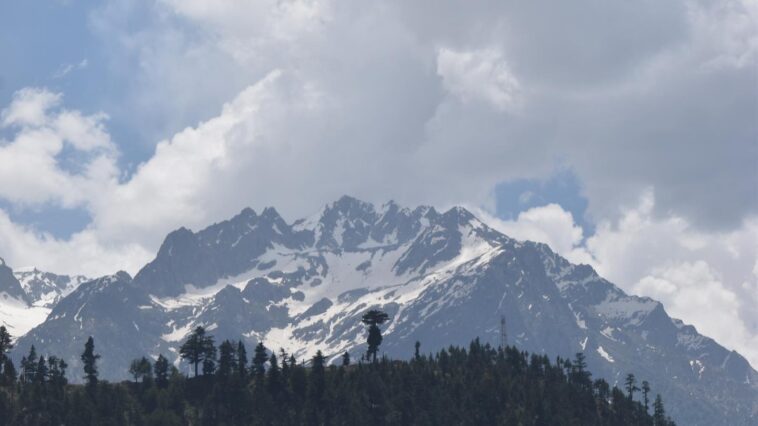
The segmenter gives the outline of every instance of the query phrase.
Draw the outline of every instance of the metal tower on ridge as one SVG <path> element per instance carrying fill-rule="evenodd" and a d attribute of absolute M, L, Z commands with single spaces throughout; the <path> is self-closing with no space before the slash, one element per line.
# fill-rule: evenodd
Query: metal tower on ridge
<path fill-rule="evenodd" d="M 500 326 L 500 346 L 501 348 L 505 348 L 507 344 L 506 320 L 505 315 L 501 315 Z"/>

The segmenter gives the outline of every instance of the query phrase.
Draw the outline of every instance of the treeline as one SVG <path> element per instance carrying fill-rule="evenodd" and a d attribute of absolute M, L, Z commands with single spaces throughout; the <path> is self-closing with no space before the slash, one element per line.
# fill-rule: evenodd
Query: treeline
<path fill-rule="evenodd" d="M 212 337 L 201 328 L 196 329 L 182 347 L 181 354 L 193 369 L 193 378 L 183 375 L 161 355 L 154 361 L 147 358 L 135 359 L 128 368 L 134 380 L 112 384 L 98 379 L 97 356 L 92 338 L 87 341 L 82 356 L 84 385 L 67 384 L 65 362 L 54 357 L 38 357 L 33 348 L 24 359 L 18 373 L 6 353 L 11 347 L 11 339 L 0 326 L 0 425 L 357 425 L 411 424 L 418 425 L 625 425 L 666 426 L 674 424 L 666 415 L 659 395 L 651 405 L 648 399 L 650 389 L 645 382 L 639 390 L 634 376 L 628 375 L 624 392 L 601 379 L 593 380 L 581 353 L 573 360 L 558 359 L 553 363 L 545 356 L 521 352 L 514 347 L 494 348 L 475 339 L 467 348 L 451 347 L 429 355 L 422 355 L 418 341 L 411 361 L 372 360 L 381 339 L 372 336 L 371 354 L 354 363 L 348 353 L 341 354 L 336 365 L 327 365 L 327 360 L 320 351 L 311 359 L 301 362 L 283 351 L 272 353 L 262 343 L 256 346 L 250 358 L 242 342 L 223 341 L 217 348 Z"/>

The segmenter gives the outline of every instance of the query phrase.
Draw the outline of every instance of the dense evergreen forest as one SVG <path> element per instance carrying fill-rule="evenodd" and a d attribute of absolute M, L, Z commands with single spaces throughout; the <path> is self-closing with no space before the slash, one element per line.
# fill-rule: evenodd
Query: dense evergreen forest
<path fill-rule="evenodd" d="M 12 347 L 10 335 L 0 326 L 0 425 L 386 425 L 641 425 L 662 426 L 675 425 L 666 415 L 660 395 L 650 402 L 650 387 L 629 374 L 623 391 L 601 379 L 593 380 L 581 353 L 573 360 L 556 359 L 553 363 L 545 356 L 525 353 L 513 347 L 494 348 L 475 339 L 467 348 L 451 347 L 429 355 L 422 354 L 418 341 L 410 361 L 395 361 L 375 356 L 382 339 L 378 326 L 387 318 L 375 310 L 364 315 L 364 323 L 369 327 L 368 352 L 354 363 L 347 352 L 330 366 L 321 351 L 304 363 L 283 351 L 272 352 L 259 343 L 249 358 L 243 342 L 224 341 L 217 347 L 212 336 L 199 326 L 181 347 L 180 355 L 192 368 L 191 378 L 180 373 L 165 357 L 136 359 L 128 368 L 134 380 L 113 384 L 99 380 L 94 339 L 89 338 L 82 353 L 84 385 L 68 384 L 66 362 L 53 356 L 38 356 L 34 348 L 23 358 L 18 372 L 6 353 Z"/>

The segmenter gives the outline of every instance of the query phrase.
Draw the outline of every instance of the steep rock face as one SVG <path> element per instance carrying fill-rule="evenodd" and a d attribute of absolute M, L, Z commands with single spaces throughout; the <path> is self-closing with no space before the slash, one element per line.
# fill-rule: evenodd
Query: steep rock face
<path fill-rule="evenodd" d="M 31 300 L 27 295 L 18 280 L 13 273 L 13 271 L 5 262 L 1 257 L 0 260 L 0 302 L 10 303 L 14 302 L 18 303 L 31 304 Z"/>
<path fill-rule="evenodd" d="M 407 209 L 390 202 L 380 208 L 345 196 L 311 217 L 288 224 L 270 207 L 259 215 L 248 208 L 230 220 L 195 233 L 183 228 L 168 235 L 157 256 L 131 280 L 123 274 L 86 283 L 58 303 L 47 321 L 19 340 L 17 358 L 33 344 L 47 352 L 67 355 L 74 365 L 86 337 L 92 334 L 103 357 L 103 375 L 123 379 L 130 358 L 161 353 L 175 360 L 179 344 L 194 327 L 202 324 L 219 340 L 243 338 L 249 346 L 261 341 L 272 349 L 283 348 L 302 359 L 320 349 L 333 360 L 347 350 L 357 357 L 365 351 L 365 330 L 359 319 L 367 309 L 378 308 L 390 314 L 381 351 L 391 357 L 409 358 L 416 340 L 426 352 L 452 344 L 465 345 L 476 336 L 495 345 L 499 343 L 501 315 L 506 317 L 508 341 L 528 351 L 568 357 L 583 351 L 593 372 L 612 383 L 621 383 L 628 372 L 650 381 L 654 391 L 664 394 L 669 410 L 682 425 L 755 424 L 758 375 L 738 353 L 728 351 L 680 321 L 669 318 L 660 302 L 628 295 L 584 265 L 572 265 L 542 244 L 516 241 L 489 228 L 464 209 L 457 207 L 441 213 L 430 207 Z"/>
<path fill-rule="evenodd" d="M 215 283 L 221 278 L 241 274 L 255 267 L 260 263 L 258 258 L 268 250 L 278 245 L 291 249 L 299 249 L 313 243 L 313 231 L 295 232 L 273 208 L 267 208 L 260 216 L 251 209 L 246 209 L 230 220 L 211 226 L 195 234 L 184 227 L 169 234 L 162 245 L 155 259 L 143 268 L 135 277 L 135 286 L 150 287 L 150 293 L 159 296 L 176 296 L 185 292 L 187 284 L 199 288 L 206 287 Z"/>

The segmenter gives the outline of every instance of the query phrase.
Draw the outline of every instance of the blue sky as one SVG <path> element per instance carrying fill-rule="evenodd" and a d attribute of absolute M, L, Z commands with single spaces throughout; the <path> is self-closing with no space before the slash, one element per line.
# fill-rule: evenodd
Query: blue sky
<path fill-rule="evenodd" d="M 758 99 L 755 76 L 758 71 L 758 8 L 750 1 L 593 2 L 559 5 L 548 2 L 440 2 L 432 15 L 423 4 L 395 1 L 361 5 L 341 1 L 115 0 L 107 2 L 50 0 L 3 3 L 0 15 L 0 256 L 17 266 L 34 265 L 53 271 L 96 275 L 124 269 L 134 272 L 152 256 L 166 233 L 182 225 L 197 229 L 235 214 L 244 207 L 276 206 L 288 220 L 304 216 L 346 193 L 377 203 L 393 199 L 405 205 L 468 206 L 499 229 L 518 238 L 544 241 L 571 261 L 588 263 L 625 290 L 663 300 L 670 312 L 750 355 L 755 366 L 758 355 L 758 313 Z"/>

